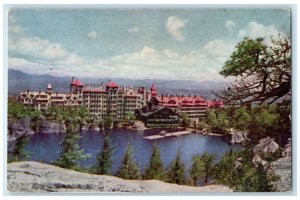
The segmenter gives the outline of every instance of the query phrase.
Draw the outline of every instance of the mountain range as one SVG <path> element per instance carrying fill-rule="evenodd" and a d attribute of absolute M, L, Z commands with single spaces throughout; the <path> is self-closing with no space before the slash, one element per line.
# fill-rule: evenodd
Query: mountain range
<path fill-rule="evenodd" d="M 157 79 L 153 80 L 149 79 L 142 80 L 138 79 L 115 78 L 110 80 L 115 82 L 119 85 L 124 85 L 136 87 L 141 86 L 150 89 L 151 85 L 155 83 L 158 94 L 178 94 L 189 95 L 187 94 L 196 95 L 200 95 L 208 99 L 215 98 L 212 92 L 216 92 L 220 90 L 225 88 L 228 84 L 228 82 L 201 81 L 197 82 L 192 80 L 165 80 Z M 46 74 L 44 75 L 39 75 L 27 73 L 9 68 L 8 73 L 8 95 L 18 95 L 19 93 L 28 89 L 32 91 L 44 91 L 50 81 L 54 92 L 63 92 L 65 93 L 69 91 L 69 87 L 72 77 L 70 76 L 58 77 Z M 95 84 L 106 83 L 111 79 L 105 78 L 77 78 L 84 84 Z"/>

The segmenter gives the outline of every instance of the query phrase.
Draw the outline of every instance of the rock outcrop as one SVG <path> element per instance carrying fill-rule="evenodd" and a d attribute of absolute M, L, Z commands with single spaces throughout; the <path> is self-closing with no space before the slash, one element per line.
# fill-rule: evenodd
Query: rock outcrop
<path fill-rule="evenodd" d="M 280 146 L 271 138 L 270 137 L 266 137 L 266 138 L 261 139 L 257 145 L 253 148 L 254 158 L 253 156 L 252 162 L 256 165 L 259 163 L 263 165 L 264 166 L 266 166 L 268 163 L 264 158 L 268 157 L 266 156 L 271 156 L 280 150 Z"/>
<path fill-rule="evenodd" d="M 269 174 L 274 175 L 278 178 L 276 181 L 272 182 L 272 184 L 276 190 L 280 192 L 291 191 L 292 185 L 292 172 L 291 174 L 292 166 L 291 147 L 291 142 L 289 142 L 285 147 L 282 154 L 283 157 L 278 159 L 278 160 L 271 162 L 270 165 L 268 172 Z"/>
<path fill-rule="evenodd" d="M 231 139 L 231 143 L 240 143 L 244 142 L 245 138 L 244 133 L 240 132 L 233 132 L 232 135 Z"/>
<path fill-rule="evenodd" d="M 21 119 L 10 121 L 8 123 L 8 131 L 7 140 L 8 148 L 8 152 L 12 151 L 14 147 L 16 141 L 19 137 L 34 134 L 34 132 L 31 128 L 31 118 L 21 118 Z"/>
<path fill-rule="evenodd" d="M 132 129 L 137 130 L 144 130 L 145 128 L 145 126 L 143 122 L 141 121 L 137 121 L 133 123 L 132 128 Z"/>
<path fill-rule="evenodd" d="M 268 176 L 271 180 L 275 178 L 271 183 L 276 191 L 281 192 L 291 191 L 292 183 L 292 174 L 291 172 L 292 168 L 291 145 L 291 139 L 282 151 L 281 147 L 272 139 L 268 137 L 260 140 L 259 144 L 255 146 L 253 150 L 254 156 L 252 162 L 256 165 L 259 163 L 263 165 L 267 172 Z M 273 158 L 270 162 L 265 158 Z M 276 155 L 281 152 L 281 155 Z M 275 161 L 274 158 L 277 158 Z"/>
<path fill-rule="evenodd" d="M 50 133 L 48 134 L 57 133 L 64 133 L 66 132 L 66 128 L 64 124 L 63 123 L 59 123 L 45 120 L 41 122 L 39 126 L 39 132 L 42 133 Z"/>
<path fill-rule="evenodd" d="M 140 180 L 126 180 L 115 177 L 102 175 L 95 175 L 83 173 L 57 167 L 52 165 L 28 161 L 26 162 L 21 162 L 9 163 L 7 167 L 7 189 L 11 192 L 137 192 L 142 193 L 146 192 L 155 193 L 161 193 L 166 192 L 170 193 L 187 192 L 232 192 L 232 190 L 226 186 L 216 185 L 212 185 L 201 187 L 196 187 L 173 184 L 166 183 L 156 180 L 138 181 Z"/>

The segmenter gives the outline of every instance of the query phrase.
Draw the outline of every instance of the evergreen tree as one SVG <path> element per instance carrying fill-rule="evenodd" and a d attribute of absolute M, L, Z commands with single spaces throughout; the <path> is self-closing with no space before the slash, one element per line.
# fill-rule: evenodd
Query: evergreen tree
<path fill-rule="evenodd" d="M 193 162 L 191 167 L 189 171 L 190 178 L 192 182 L 193 185 L 197 185 L 197 180 L 204 177 L 205 175 L 205 168 L 204 163 L 199 154 L 197 154 L 193 156 L 192 160 Z"/>
<path fill-rule="evenodd" d="M 113 162 L 112 159 L 112 154 L 114 150 L 114 146 L 111 143 L 111 125 L 112 121 L 111 118 L 108 118 L 104 119 L 104 133 L 103 148 L 101 153 L 97 156 L 98 164 L 96 167 L 96 173 L 99 174 L 109 174 Z"/>
<path fill-rule="evenodd" d="M 274 181 L 278 178 L 273 175 L 267 175 L 266 169 L 260 164 L 256 168 L 252 162 L 252 154 L 250 149 L 246 149 L 240 152 L 233 152 L 231 151 L 223 156 L 221 160 L 217 165 L 215 172 L 215 178 L 217 183 L 226 185 L 230 187 L 235 191 L 244 192 L 268 192 L 273 191 L 273 187 L 270 181 Z"/>
<path fill-rule="evenodd" d="M 105 135 L 104 138 L 103 147 L 102 151 L 97 157 L 98 164 L 96 167 L 96 173 L 99 174 L 109 174 L 112 166 L 113 161 L 112 158 L 112 154 L 114 150 L 114 147 L 111 142 L 111 136 L 109 135 Z"/>
<path fill-rule="evenodd" d="M 80 146 L 78 144 L 78 140 L 80 139 L 80 135 L 76 131 L 76 125 L 73 120 L 69 118 L 70 119 L 67 119 L 65 125 L 66 123 L 67 130 L 64 139 L 60 145 L 61 145 L 62 150 L 57 161 L 53 163 L 61 167 L 66 168 L 72 169 L 79 170 L 80 168 L 78 164 L 78 161 L 88 158 L 89 156 L 83 154 L 83 150 L 80 150 Z"/>
<path fill-rule="evenodd" d="M 175 160 L 171 163 L 170 168 L 168 175 L 168 180 L 170 183 L 185 184 L 185 173 L 184 175 L 185 170 L 184 165 L 181 160 L 180 155 L 180 149 L 178 148 L 177 154 Z"/>
<path fill-rule="evenodd" d="M 144 179 L 151 179 L 164 180 L 164 175 L 165 177 L 163 165 L 160 154 L 159 146 L 155 143 L 153 149 L 152 156 L 151 156 L 149 164 L 145 170 Z"/>
<path fill-rule="evenodd" d="M 126 179 L 130 179 L 134 180 L 135 179 L 139 179 L 139 170 L 137 164 L 134 162 L 133 157 L 133 150 L 131 146 L 129 145 L 128 144 L 126 151 L 126 152 L 123 159 L 121 168 L 120 169 L 117 173 L 116 175 L 121 178 Z"/>
<path fill-rule="evenodd" d="M 210 154 L 206 152 L 207 153 L 204 153 L 201 157 L 201 159 L 204 165 L 205 181 L 206 185 L 208 183 L 208 179 L 213 173 L 214 166 L 213 161 L 215 156 L 213 155 L 215 154 Z"/>
<path fill-rule="evenodd" d="M 230 151 L 224 154 L 221 159 L 216 165 L 214 176 L 216 183 L 226 185 L 232 188 L 235 186 L 236 182 L 238 177 L 237 176 L 236 163 L 235 162 L 237 158 L 237 153 L 231 150 Z"/>
<path fill-rule="evenodd" d="M 291 95 L 291 46 L 290 39 L 279 34 L 277 38 L 271 38 L 271 43 L 267 43 L 263 38 L 252 39 L 246 38 L 236 45 L 235 49 L 228 60 L 225 63 L 220 74 L 225 77 L 229 77 L 231 76 L 236 77 L 236 81 L 231 84 L 229 88 L 225 89 L 218 94 L 225 102 L 225 104 L 232 104 L 237 105 L 241 104 L 264 103 L 272 104 L 278 100 L 287 100 L 282 102 L 290 105 Z"/>

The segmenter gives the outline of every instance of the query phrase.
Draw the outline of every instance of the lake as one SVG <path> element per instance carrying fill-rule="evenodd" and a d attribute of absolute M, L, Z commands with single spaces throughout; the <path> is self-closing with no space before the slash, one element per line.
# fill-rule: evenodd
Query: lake
<path fill-rule="evenodd" d="M 185 136 L 165 138 L 156 140 L 157 141 L 144 139 L 143 136 L 160 133 L 161 129 L 156 129 L 140 131 L 127 130 L 123 129 L 112 129 L 112 142 L 115 146 L 115 150 L 112 157 L 114 158 L 112 172 L 115 173 L 119 169 L 128 143 L 132 144 L 134 151 L 133 156 L 142 171 L 148 163 L 152 152 L 153 145 L 156 141 L 159 146 L 164 167 L 167 168 L 175 157 L 178 149 L 180 146 L 180 154 L 185 166 L 186 171 L 191 167 L 192 161 L 192 156 L 197 153 L 203 154 L 204 152 L 214 153 L 216 157 L 217 162 L 223 154 L 231 149 L 238 150 L 242 148 L 240 145 L 232 145 L 221 137 L 196 134 L 190 134 Z M 25 148 L 25 149 L 32 154 L 28 160 L 38 161 L 48 163 L 55 161 L 58 158 L 60 150 L 60 144 L 65 134 L 46 134 L 38 133 L 29 137 L 29 141 Z M 79 141 L 79 145 L 83 148 L 85 153 L 89 154 L 92 157 L 79 163 L 83 166 L 90 166 L 96 163 L 96 156 L 102 148 L 103 142 L 103 134 L 98 131 L 84 131 Z"/>

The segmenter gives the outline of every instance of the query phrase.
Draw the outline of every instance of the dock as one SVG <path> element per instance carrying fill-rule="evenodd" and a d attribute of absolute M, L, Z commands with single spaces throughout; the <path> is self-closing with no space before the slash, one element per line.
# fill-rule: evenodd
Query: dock
<path fill-rule="evenodd" d="M 160 139 L 170 137 L 176 137 L 189 134 L 192 132 L 188 131 L 180 131 L 178 132 L 166 133 L 163 135 L 156 135 L 146 136 L 142 138 L 145 139 L 150 139 L 148 140 Z"/>

